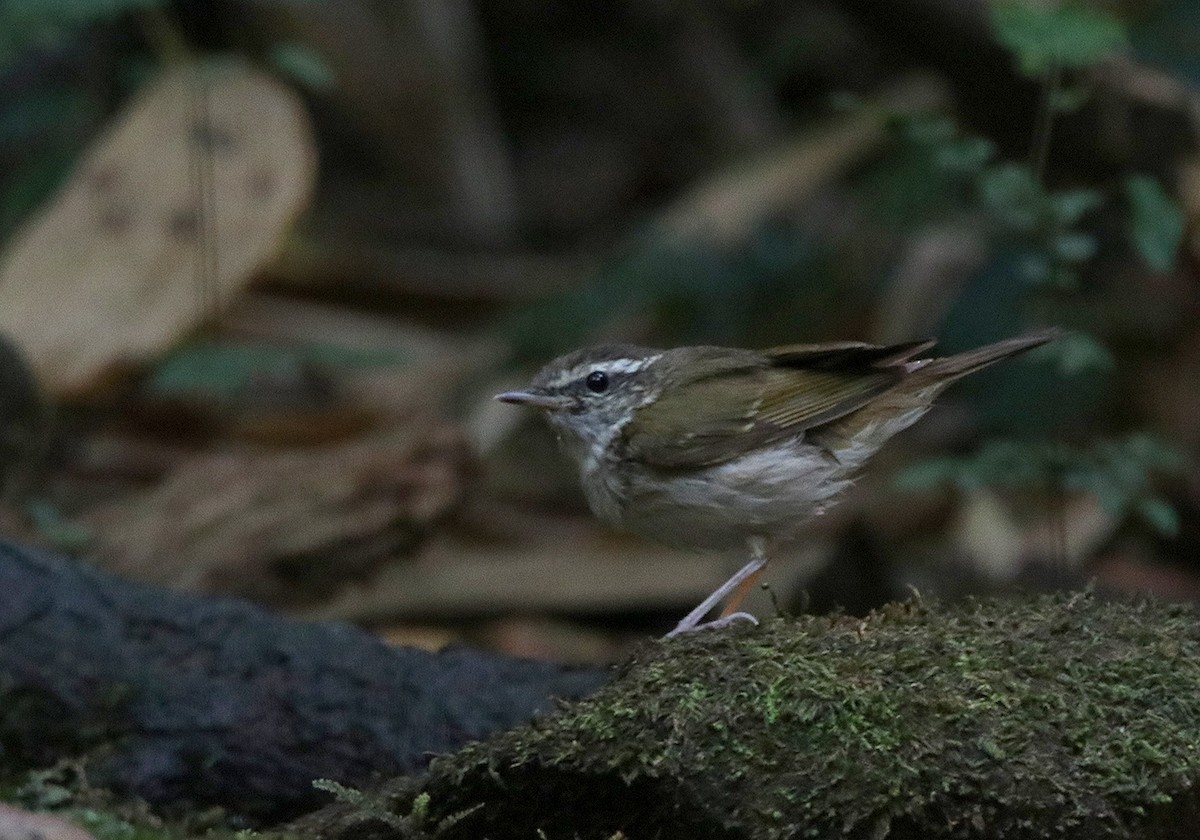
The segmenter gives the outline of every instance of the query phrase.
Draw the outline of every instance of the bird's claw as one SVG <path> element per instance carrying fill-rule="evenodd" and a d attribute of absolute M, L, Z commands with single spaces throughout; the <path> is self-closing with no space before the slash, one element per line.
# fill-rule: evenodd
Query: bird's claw
<path fill-rule="evenodd" d="M 670 638 L 687 633 L 703 630 L 718 629 L 729 625 L 740 620 L 748 621 L 754 625 L 758 624 L 757 619 L 751 614 L 744 612 L 735 612 L 728 615 L 706 622 L 697 623 L 684 619 L 663 638 Z"/>

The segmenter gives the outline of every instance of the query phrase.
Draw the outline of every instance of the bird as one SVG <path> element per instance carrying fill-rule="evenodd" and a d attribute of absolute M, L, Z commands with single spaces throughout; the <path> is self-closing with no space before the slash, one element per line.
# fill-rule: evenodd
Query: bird
<path fill-rule="evenodd" d="M 737 609 L 768 563 L 768 545 L 794 538 L 807 521 L 827 510 L 852 484 L 857 474 L 889 438 L 916 422 L 948 385 L 991 364 L 1053 341 L 1061 332 L 1050 327 L 945 357 L 923 357 L 935 342 L 924 340 L 882 345 L 851 341 L 788 345 L 759 350 L 712 346 L 657 349 L 628 344 L 609 344 L 575 350 L 546 363 L 525 388 L 496 394 L 498 401 L 540 409 L 546 415 L 565 453 L 577 466 L 584 495 L 593 514 L 611 525 L 676 547 L 712 551 L 744 546 L 751 559 L 680 621 L 667 636 L 720 627 L 738 619 L 756 620 Z M 716 620 L 702 621 L 723 600 L 726 604 Z"/>

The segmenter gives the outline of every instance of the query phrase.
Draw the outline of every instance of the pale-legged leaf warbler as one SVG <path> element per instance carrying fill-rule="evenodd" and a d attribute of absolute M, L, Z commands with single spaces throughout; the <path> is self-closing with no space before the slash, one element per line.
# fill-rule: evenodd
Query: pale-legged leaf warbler
<path fill-rule="evenodd" d="M 1049 342 L 1060 333 L 1045 329 L 944 358 L 914 358 L 934 344 L 930 340 L 883 346 L 852 342 L 792 345 L 762 350 L 694 346 L 663 350 L 627 345 L 598 346 L 569 353 L 547 364 L 525 389 L 497 394 L 497 400 L 544 409 L 566 452 L 579 466 L 583 489 L 592 512 L 608 523 L 674 545 L 703 550 L 748 545 L 752 559 L 680 622 L 670 635 L 752 617 L 735 611 L 767 562 L 766 542 L 792 537 L 808 518 L 823 512 L 851 483 L 855 474 L 886 440 L 919 419 L 946 385 L 989 364 Z M 717 621 L 699 623 L 727 595 L 729 600 Z"/>

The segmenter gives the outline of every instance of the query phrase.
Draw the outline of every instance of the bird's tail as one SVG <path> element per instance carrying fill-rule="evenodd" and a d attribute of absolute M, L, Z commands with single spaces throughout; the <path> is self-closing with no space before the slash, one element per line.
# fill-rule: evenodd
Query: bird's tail
<path fill-rule="evenodd" d="M 934 379 L 945 385 L 994 363 L 1053 341 L 1063 334 L 1059 328 L 1048 328 L 1008 339 L 950 356 L 930 359 L 916 360 L 906 363 L 907 371 L 915 377 Z"/>
<path fill-rule="evenodd" d="M 876 397 L 866 406 L 841 418 L 820 430 L 820 437 L 825 446 L 834 452 L 839 462 L 849 469 L 856 469 L 890 437 L 913 423 L 927 411 L 935 398 L 946 386 L 962 377 L 998 361 L 1052 341 L 1061 334 L 1059 330 L 1048 329 L 1016 337 L 947 357 L 907 361 L 902 364 L 907 374 L 899 382 Z"/>

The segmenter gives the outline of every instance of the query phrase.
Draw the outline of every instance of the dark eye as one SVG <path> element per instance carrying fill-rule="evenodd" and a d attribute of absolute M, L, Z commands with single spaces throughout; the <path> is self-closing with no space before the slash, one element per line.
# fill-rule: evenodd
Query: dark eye
<path fill-rule="evenodd" d="M 590 373 L 586 378 L 585 383 L 587 388 L 593 392 L 598 393 L 604 392 L 609 387 L 609 378 L 605 372 L 597 370 Z"/>

